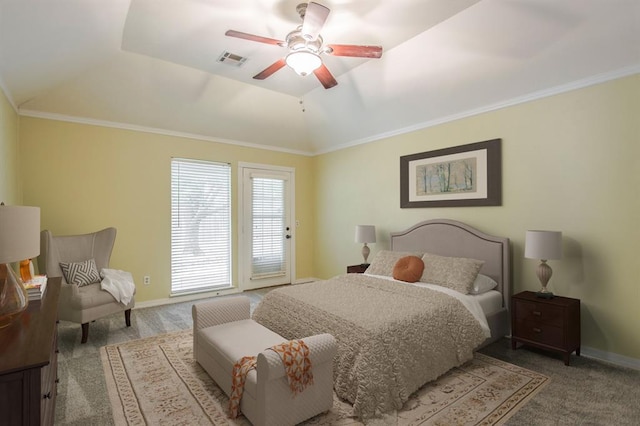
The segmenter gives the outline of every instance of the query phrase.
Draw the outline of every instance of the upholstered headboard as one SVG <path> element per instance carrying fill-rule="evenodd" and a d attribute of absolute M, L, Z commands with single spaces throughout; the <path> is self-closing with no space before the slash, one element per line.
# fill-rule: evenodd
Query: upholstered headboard
<path fill-rule="evenodd" d="M 413 251 L 426 252 L 446 256 L 470 258 L 481 260 L 485 262 L 480 273 L 489 276 L 498 282 L 498 290 L 503 294 L 503 307 L 509 310 L 509 305 L 511 290 L 511 256 L 509 239 L 504 237 L 498 237 L 486 234 L 464 223 L 446 219 L 436 219 L 421 222 L 403 231 L 391 233 L 391 249 L 395 251 Z"/>

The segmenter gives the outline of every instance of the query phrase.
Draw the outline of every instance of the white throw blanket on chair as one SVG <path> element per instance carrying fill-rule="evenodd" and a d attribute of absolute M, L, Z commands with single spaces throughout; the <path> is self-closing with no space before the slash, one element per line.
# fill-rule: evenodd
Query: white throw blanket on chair
<path fill-rule="evenodd" d="M 102 279 L 101 284 L 101 289 L 110 293 L 116 300 L 124 305 L 129 304 L 135 291 L 135 285 L 131 273 L 125 271 L 112 269 L 103 268 L 100 273 Z"/>

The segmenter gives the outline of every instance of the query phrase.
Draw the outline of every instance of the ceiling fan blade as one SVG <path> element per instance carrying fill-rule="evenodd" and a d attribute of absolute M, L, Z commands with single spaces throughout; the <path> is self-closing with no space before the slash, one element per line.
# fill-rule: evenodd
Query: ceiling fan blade
<path fill-rule="evenodd" d="M 283 57 L 259 73 L 253 77 L 254 79 L 263 80 L 267 78 L 286 65 L 285 59 Z"/>
<path fill-rule="evenodd" d="M 306 8 L 306 12 L 305 13 L 301 31 L 304 37 L 314 41 L 318 36 L 331 10 L 324 6 L 314 2 L 309 2 Z"/>
<path fill-rule="evenodd" d="M 255 35 L 238 31 L 233 30 L 229 30 L 224 34 L 227 36 L 234 37 L 267 44 L 276 45 L 280 45 L 282 46 L 286 44 L 284 41 L 274 39 Z"/>
<path fill-rule="evenodd" d="M 330 89 L 338 84 L 333 76 L 326 66 L 323 63 L 320 67 L 313 71 L 315 75 L 322 84 L 325 89 Z"/>
<path fill-rule="evenodd" d="M 335 44 L 327 45 L 327 54 L 334 56 L 362 57 L 369 58 L 381 58 L 383 50 L 381 46 L 371 46 L 351 45 Z"/>

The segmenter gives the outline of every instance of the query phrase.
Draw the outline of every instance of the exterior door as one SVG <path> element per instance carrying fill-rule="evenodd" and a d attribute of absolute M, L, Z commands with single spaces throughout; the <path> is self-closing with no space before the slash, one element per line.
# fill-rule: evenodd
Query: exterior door
<path fill-rule="evenodd" d="M 240 245 L 240 289 L 246 290 L 291 283 L 293 265 L 294 227 L 292 226 L 293 206 L 294 171 L 292 169 L 240 163 L 239 168 L 241 186 L 240 220 L 241 228 L 239 237 Z"/>

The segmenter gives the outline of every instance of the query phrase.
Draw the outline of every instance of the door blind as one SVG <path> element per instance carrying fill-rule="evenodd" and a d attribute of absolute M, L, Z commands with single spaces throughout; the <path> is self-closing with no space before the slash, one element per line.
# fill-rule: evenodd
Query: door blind
<path fill-rule="evenodd" d="M 280 179 L 252 176 L 251 180 L 252 192 L 252 272 L 251 279 L 281 276 L 286 275 L 285 238 L 285 188 L 286 180 Z"/>
<path fill-rule="evenodd" d="M 230 287 L 231 281 L 231 169 L 229 164 L 181 159 L 172 159 L 171 168 L 171 220 L 171 295 Z"/>

